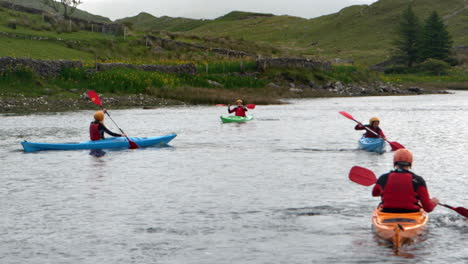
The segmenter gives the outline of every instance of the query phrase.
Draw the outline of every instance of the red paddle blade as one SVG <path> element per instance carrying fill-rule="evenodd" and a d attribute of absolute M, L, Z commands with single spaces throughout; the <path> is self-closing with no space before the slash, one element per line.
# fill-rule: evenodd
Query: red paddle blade
<path fill-rule="evenodd" d="M 461 215 L 468 218 L 468 209 L 461 207 L 456 207 L 458 208 L 454 208 L 454 212 L 455 211 Z"/>
<path fill-rule="evenodd" d="M 214 106 L 227 106 L 224 104 L 217 104 Z"/>
<path fill-rule="evenodd" d="M 354 121 L 355 120 L 352 115 L 344 111 L 340 111 L 339 113 L 349 119 Z"/>
<path fill-rule="evenodd" d="M 390 145 L 392 149 L 392 151 L 395 151 L 399 149 L 404 149 L 405 147 L 397 142 L 389 142 Z"/>
<path fill-rule="evenodd" d="M 139 148 L 137 144 L 129 139 L 128 139 L 130 147 L 128 148 L 132 149 L 136 149 Z"/>
<path fill-rule="evenodd" d="M 468 209 L 461 207 L 457 207 L 455 208 L 449 205 L 440 203 L 438 204 L 453 210 L 460 214 L 461 215 L 468 218 Z"/>
<path fill-rule="evenodd" d="M 91 90 L 87 92 L 87 95 L 90 100 L 94 103 L 100 106 L 102 106 L 102 103 L 100 98 L 96 92 L 92 90 Z"/>
<path fill-rule="evenodd" d="M 376 183 L 377 180 L 375 175 L 371 170 L 361 167 L 357 166 L 353 166 L 355 167 L 352 167 L 349 173 L 349 179 L 354 182 L 365 186 L 370 186 Z"/>
<path fill-rule="evenodd" d="M 255 109 L 256 105 L 254 104 L 247 104 L 246 107 L 250 109 Z"/>

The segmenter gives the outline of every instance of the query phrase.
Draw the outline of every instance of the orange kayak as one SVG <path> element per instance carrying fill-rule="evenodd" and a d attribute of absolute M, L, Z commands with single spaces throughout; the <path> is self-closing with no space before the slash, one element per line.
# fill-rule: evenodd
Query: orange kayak
<path fill-rule="evenodd" d="M 388 213 L 380 212 L 381 208 L 376 208 L 373 213 L 372 222 L 378 236 L 393 243 L 395 251 L 399 251 L 401 245 L 410 241 L 417 236 L 422 233 L 428 222 L 428 215 L 425 211 L 421 209 L 420 212 L 410 213 Z"/>

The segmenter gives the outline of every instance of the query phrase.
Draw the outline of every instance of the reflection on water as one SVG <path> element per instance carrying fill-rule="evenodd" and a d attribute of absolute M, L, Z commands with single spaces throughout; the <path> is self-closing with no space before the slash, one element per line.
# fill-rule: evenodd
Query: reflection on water
<path fill-rule="evenodd" d="M 466 191 L 468 155 L 467 142 L 468 92 L 459 92 L 454 95 L 314 99 L 310 100 L 293 100 L 287 105 L 259 106 L 253 111 L 256 119 L 244 124 L 221 124 L 218 116 L 224 112 L 216 107 L 199 106 L 151 109 L 113 110 L 113 118 L 131 136 L 156 136 L 178 133 L 170 147 L 112 151 L 105 149 L 105 155 L 90 155 L 90 151 L 49 151 L 25 154 L 20 150 L 22 140 L 42 142 L 78 142 L 88 139 L 88 125 L 94 111 L 83 111 L 54 114 L 1 116 L 0 137 L 2 141 L 0 156 L 2 163 L 0 193 L 0 263 L 319 263 L 466 263 L 468 259 L 467 220 L 448 209 L 439 207 L 432 213 L 427 232 L 416 242 L 406 246 L 399 257 L 394 255 L 391 248 L 376 241 L 371 228 L 371 213 L 379 200 L 370 196 L 371 189 L 349 181 L 347 177 L 350 167 L 357 165 L 371 169 L 377 174 L 389 172 L 392 162 L 392 153 L 380 155 L 357 150 L 357 141 L 362 132 L 353 131 L 354 123 L 340 115 L 337 111 L 347 111 L 360 121 L 376 115 L 382 120 L 381 125 L 389 140 L 399 142 L 413 151 L 415 158 L 414 171 L 426 179 L 430 193 L 446 203 L 456 206 L 468 206 Z"/>

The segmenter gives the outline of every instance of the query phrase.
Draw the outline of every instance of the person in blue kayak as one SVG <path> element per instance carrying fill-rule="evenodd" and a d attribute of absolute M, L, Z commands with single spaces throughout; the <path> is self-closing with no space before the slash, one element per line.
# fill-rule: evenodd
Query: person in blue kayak
<path fill-rule="evenodd" d="M 90 125 L 90 139 L 93 141 L 104 139 L 104 133 L 106 133 L 114 137 L 123 137 L 127 136 L 125 134 L 121 134 L 115 133 L 111 131 L 104 126 L 104 120 L 105 108 L 104 111 L 98 111 L 94 113 L 94 119 L 95 119 Z"/>
<path fill-rule="evenodd" d="M 394 165 L 394 170 L 379 177 L 372 191 L 372 195 L 375 197 L 381 197 L 382 201 L 381 205 L 383 212 L 392 213 L 405 213 L 418 212 L 422 208 L 427 212 L 431 212 L 436 207 L 440 200 L 434 197 L 431 199 L 424 179 L 410 171 L 413 161 L 413 156 L 410 150 L 404 149 L 400 149 L 395 152 L 393 161 Z"/>
<path fill-rule="evenodd" d="M 373 118 L 370 118 L 369 123 L 368 125 L 364 125 L 360 122 L 355 126 L 355 130 L 366 130 L 366 132 L 363 137 L 370 138 L 377 138 L 382 137 L 380 138 L 386 139 L 385 135 L 382 130 L 379 126 L 380 122 L 379 118 L 375 117 L 371 117 Z"/>
<path fill-rule="evenodd" d="M 243 105 L 243 101 L 239 99 L 239 100 L 236 101 L 237 106 L 232 109 L 232 110 L 230 109 L 231 105 L 229 103 L 228 106 L 228 113 L 232 113 L 235 112 L 235 116 L 239 116 L 246 117 L 246 112 L 248 111 L 246 107 L 244 106 Z"/>

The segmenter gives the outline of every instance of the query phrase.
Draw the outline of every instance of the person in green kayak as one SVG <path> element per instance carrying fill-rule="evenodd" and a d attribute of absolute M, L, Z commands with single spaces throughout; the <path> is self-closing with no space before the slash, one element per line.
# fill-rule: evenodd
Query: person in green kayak
<path fill-rule="evenodd" d="M 104 126 L 104 114 L 106 110 L 105 109 L 102 111 L 98 111 L 94 113 L 94 120 L 90 125 L 90 139 L 93 141 L 104 139 L 104 133 L 106 133 L 114 137 L 126 137 L 126 135 L 125 134 L 121 134 L 115 133 L 111 131 Z"/>
<path fill-rule="evenodd" d="M 382 137 L 380 138 L 386 139 L 385 135 L 382 130 L 379 126 L 380 122 L 380 119 L 376 117 L 372 117 L 369 121 L 369 125 L 364 125 L 360 122 L 355 126 L 355 130 L 366 130 L 366 132 L 363 137 L 370 138 L 377 138 Z"/>
<path fill-rule="evenodd" d="M 232 109 L 232 110 L 230 109 L 231 105 L 229 103 L 228 106 L 228 113 L 232 113 L 235 112 L 235 116 L 239 116 L 246 117 L 246 112 L 248 111 L 246 107 L 244 106 L 243 105 L 243 101 L 239 99 L 236 102 L 237 106 Z"/>
<path fill-rule="evenodd" d="M 410 171 L 413 161 L 413 156 L 410 150 L 404 149 L 400 149 L 395 152 L 393 161 L 394 163 L 394 170 L 379 177 L 372 191 L 372 195 L 375 197 L 381 197 L 382 201 L 382 212 L 393 213 L 405 213 L 418 212 L 422 208 L 427 212 L 432 212 L 439 202 L 439 200 L 435 197 L 431 199 L 424 179 Z"/>

